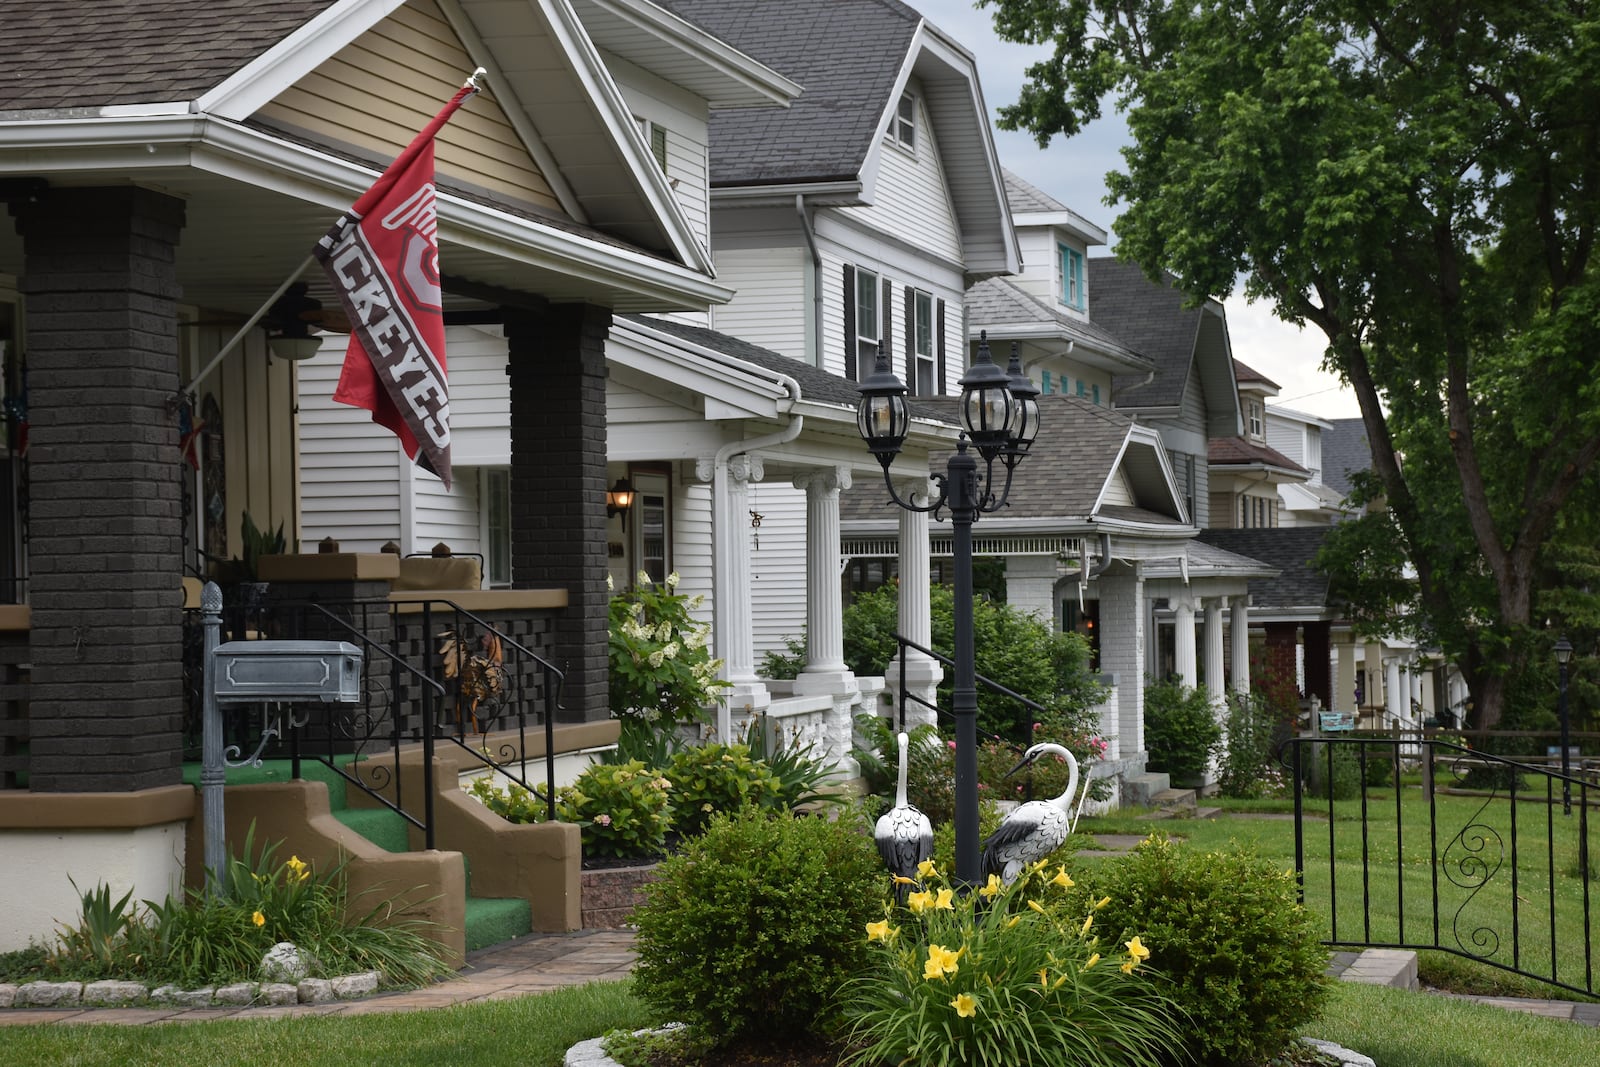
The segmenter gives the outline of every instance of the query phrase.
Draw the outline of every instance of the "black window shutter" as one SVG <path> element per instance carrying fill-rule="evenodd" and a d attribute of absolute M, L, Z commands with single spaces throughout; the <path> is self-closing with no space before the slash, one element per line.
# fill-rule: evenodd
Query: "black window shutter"
<path fill-rule="evenodd" d="M 892 333 L 892 319 L 893 315 L 892 302 L 893 285 L 888 278 L 882 278 L 880 305 L 881 310 L 880 349 L 884 354 L 890 367 L 894 366 L 892 350 L 889 346 Z"/>
<path fill-rule="evenodd" d="M 915 292 L 909 284 L 905 290 L 904 315 L 906 365 L 907 371 L 906 381 L 913 395 L 918 395 L 918 387 L 915 345 L 916 324 L 915 319 Z"/>
<path fill-rule="evenodd" d="M 937 364 L 937 395 L 945 395 L 947 390 L 946 348 L 945 331 L 945 303 L 942 299 L 936 302 L 935 324 Z"/>
<path fill-rule="evenodd" d="M 843 268 L 844 292 L 844 334 L 845 338 L 844 369 L 845 377 L 853 381 L 857 380 L 858 348 L 856 326 L 856 281 L 855 268 L 846 264 Z"/>

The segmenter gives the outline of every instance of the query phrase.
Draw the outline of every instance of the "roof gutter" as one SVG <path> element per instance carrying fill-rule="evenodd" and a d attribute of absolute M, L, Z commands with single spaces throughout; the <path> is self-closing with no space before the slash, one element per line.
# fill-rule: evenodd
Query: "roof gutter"
<path fill-rule="evenodd" d="M 813 303 L 810 336 L 810 363 L 819 369 L 823 366 L 821 349 L 822 327 L 823 322 L 822 263 L 816 240 L 814 225 L 803 194 L 797 193 L 795 197 L 795 207 L 810 254 L 813 279 Z"/>

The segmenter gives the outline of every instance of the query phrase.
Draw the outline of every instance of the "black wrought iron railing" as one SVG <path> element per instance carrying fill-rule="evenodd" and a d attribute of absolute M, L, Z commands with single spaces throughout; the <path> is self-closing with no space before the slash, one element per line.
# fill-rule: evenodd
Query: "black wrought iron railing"
<path fill-rule="evenodd" d="M 1596 994 L 1592 814 L 1600 800 L 1600 790 L 1586 779 L 1433 738 L 1301 736 L 1287 741 L 1279 754 L 1295 785 L 1295 864 L 1303 902 L 1326 920 L 1324 943 L 1335 946 L 1402 948 L 1445 952 L 1581 993 Z"/>

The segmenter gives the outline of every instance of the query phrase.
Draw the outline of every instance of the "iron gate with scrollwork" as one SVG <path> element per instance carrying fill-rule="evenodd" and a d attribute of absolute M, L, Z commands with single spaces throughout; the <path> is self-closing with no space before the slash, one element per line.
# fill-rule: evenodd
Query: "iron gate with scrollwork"
<path fill-rule="evenodd" d="M 1568 776 L 1436 738 L 1294 737 L 1279 753 L 1295 784 L 1295 861 L 1303 903 L 1324 918 L 1324 943 L 1333 946 L 1398 948 L 1446 952 L 1580 993 L 1595 994 L 1595 871 L 1591 857 L 1593 804 L 1600 802 L 1600 788 L 1581 775 Z"/>

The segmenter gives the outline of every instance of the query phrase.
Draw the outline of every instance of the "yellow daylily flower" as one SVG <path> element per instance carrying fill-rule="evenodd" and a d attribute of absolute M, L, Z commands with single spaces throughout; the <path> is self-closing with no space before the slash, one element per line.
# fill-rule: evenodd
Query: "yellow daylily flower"
<path fill-rule="evenodd" d="M 893 875 L 892 880 L 894 885 L 912 885 L 916 884 L 915 880 L 901 875 Z"/>
<path fill-rule="evenodd" d="M 1006 924 L 1006 928 L 1009 929 L 1020 923 L 1020 916 L 1012 915 Z"/>
<path fill-rule="evenodd" d="M 1076 884 L 1067 873 L 1064 867 L 1060 867 L 1055 877 L 1051 879 L 1051 883 L 1066 888 L 1071 888 Z"/>
<path fill-rule="evenodd" d="M 1111 896 L 1107 895 L 1102 897 L 1099 901 L 1094 904 L 1094 909 L 1099 910 L 1105 907 L 1110 902 Z"/>
<path fill-rule="evenodd" d="M 1151 952 L 1141 943 L 1139 935 L 1135 935 L 1131 940 L 1125 943 L 1126 947 L 1131 958 L 1137 962 L 1142 962 L 1150 957 Z"/>
<path fill-rule="evenodd" d="M 1137 966 L 1137 959 L 1129 958 L 1119 967 L 1123 974 L 1131 974 Z"/>
<path fill-rule="evenodd" d="M 953 901 L 953 891 L 949 888 L 944 888 L 939 890 L 933 905 L 934 909 L 954 910 Z"/>
<path fill-rule="evenodd" d="M 1041 967 L 1037 972 L 1040 982 L 1042 988 L 1048 988 L 1048 967 Z"/>
<path fill-rule="evenodd" d="M 985 886 L 977 891 L 986 898 L 991 900 L 1003 890 L 1003 882 L 998 874 L 991 873 Z"/>
<path fill-rule="evenodd" d="M 1080 938 L 1087 935 L 1093 923 L 1094 914 L 1090 913 L 1085 919 L 1080 929 Z"/>
<path fill-rule="evenodd" d="M 887 942 L 893 939 L 897 931 L 891 927 L 887 919 L 882 921 L 867 923 L 866 930 L 870 941 L 876 941 Z"/>
<path fill-rule="evenodd" d="M 1102 957 L 1100 953 L 1096 952 L 1084 963 L 1082 970 L 1087 971 L 1096 965 Z"/>
<path fill-rule="evenodd" d="M 1041 914 L 1047 914 L 1046 909 L 1037 901 L 1031 899 L 1027 901 L 1027 906 L 1032 910 Z"/>
<path fill-rule="evenodd" d="M 917 870 L 919 875 L 923 878 L 929 878 L 937 875 L 937 869 L 935 863 L 929 858 L 919 862 Z"/>
<path fill-rule="evenodd" d="M 933 895 L 926 891 L 918 891 L 909 894 L 906 901 L 907 905 L 914 914 L 921 914 L 933 904 Z"/>
<path fill-rule="evenodd" d="M 959 1017 L 968 1018 L 976 1017 L 976 1000 L 967 993 L 960 993 L 951 1002 Z"/>
<path fill-rule="evenodd" d="M 958 962 L 961 952 L 948 950 L 941 945 L 930 944 L 928 950 L 929 955 L 925 965 L 924 978 L 929 980 L 955 974 L 958 969 Z"/>
<path fill-rule="evenodd" d="M 253 912 L 251 920 L 254 925 L 258 927 L 264 926 L 266 921 L 265 916 L 258 910 Z"/>

